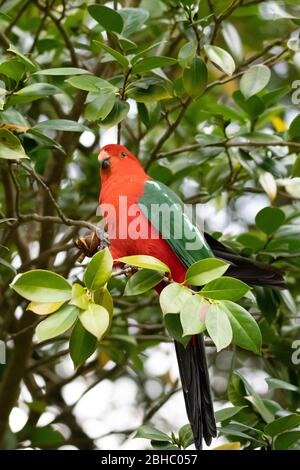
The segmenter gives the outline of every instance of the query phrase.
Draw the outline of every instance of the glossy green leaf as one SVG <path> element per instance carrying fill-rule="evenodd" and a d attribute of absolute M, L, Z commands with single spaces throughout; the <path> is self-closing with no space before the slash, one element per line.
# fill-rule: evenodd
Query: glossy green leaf
<path fill-rule="evenodd" d="M 21 158 L 28 158 L 23 147 L 18 138 L 12 133 L 6 129 L 0 129 L 0 159 L 10 159 L 17 160 Z"/>
<path fill-rule="evenodd" d="M 150 440 L 159 441 L 172 442 L 172 438 L 166 434 L 149 425 L 144 425 L 139 428 L 138 429 L 134 437 L 137 438 L 152 439 Z"/>
<path fill-rule="evenodd" d="M 185 301 L 180 311 L 180 319 L 183 331 L 183 336 L 190 335 L 198 334 L 204 332 L 206 328 L 205 325 L 205 319 L 209 308 L 209 304 L 202 299 L 199 295 L 192 295 Z"/>
<path fill-rule="evenodd" d="M 274 445 L 275 450 L 288 450 L 295 444 L 300 442 L 300 432 L 299 430 L 297 431 L 291 431 L 283 433 L 276 437 Z"/>
<path fill-rule="evenodd" d="M 231 76 L 235 70 L 235 63 L 231 55 L 225 50 L 217 46 L 209 45 L 205 45 L 204 48 L 205 52 L 207 56 L 210 60 L 213 63 L 224 72 L 228 75 Z"/>
<path fill-rule="evenodd" d="M 71 327 L 75 322 L 79 314 L 79 310 L 76 306 L 66 305 L 56 312 L 51 315 L 46 319 L 39 323 L 35 331 L 39 342 L 47 340 L 58 336 L 64 333 L 71 328 Z"/>
<path fill-rule="evenodd" d="M 72 297 L 69 304 L 77 306 L 79 308 L 84 310 L 88 308 L 89 304 L 89 298 L 87 294 L 86 289 L 82 286 L 80 284 L 74 283 L 72 287 Z"/>
<path fill-rule="evenodd" d="M 300 425 L 300 414 L 293 413 L 276 419 L 264 427 L 264 432 L 270 436 L 273 437 L 284 432 L 297 427 Z"/>
<path fill-rule="evenodd" d="M 126 285 L 124 293 L 125 296 L 130 295 L 139 295 L 143 293 L 147 292 L 161 282 L 163 278 L 163 273 L 149 269 L 141 269 L 130 277 Z"/>
<path fill-rule="evenodd" d="M 10 286 L 16 291 L 16 292 L 27 300 L 39 302 L 53 302 L 66 301 L 71 298 L 72 290 L 70 284 L 61 276 L 53 272 L 42 270 L 33 270 L 17 275 Z"/>
<path fill-rule="evenodd" d="M 212 340 L 216 346 L 217 352 L 227 347 L 231 343 L 233 336 L 232 328 L 230 323 L 228 317 L 220 305 L 216 304 L 212 304 L 209 308 L 205 320 L 205 324 L 208 332 Z"/>
<path fill-rule="evenodd" d="M 266 378 L 267 385 L 268 383 L 269 390 L 279 389 L 291 391 L 300 393 L 300 388 L 294 385 L 279 379 L 267 377 L 269 378 Z"/>
<path fill-rule="evenodd" d="M 113 92 L 117 90 L 117 88 L 107 81 L 99 77 L 92 75 L 82 75 L 78 76 L 75 76 L 68 79 L 65 81 L 74 87 L 83 90 L 91 92 L 97 92 L 102 91 L 103 93 L 108 92 Z"/>
<path fill-rule="evenodd" d="M 103 49 L 119 63 L 125 69 L 129 67 L 129 62 L 127 58 L 119 52 L 103 43 L 98 41 L 94 41 L 94 43 L 101 47 Z"/>
<path fill-rule="evenodd" d="M 233 343 L 237 345 L 242 348 L 249 350 L 259 355 L 261 348 L 262 338 L 260 330 L 256 322 L 252 316 L 242 307 L 234 302 L 228 301 L 222 301 L 221 304 L 223 309 L 227 315 L 229 319 L 232 328 L 233 334 Z"/>
<path fill-rule="evenodd" d="M 251 96 L 255 95 L 265 88 L 269 82 L 271 77 L 271 70 L 265 65 L 259 64 L 251 67 L 244 73 L 241 79 L 240 83 L 240 87 L 241 91 L 246 99 L 249 99 Z"/>
<path fill-rule="evenodd" d="M 90 131 L 91 130 L 82 124 L 76 121 L 69 120 L 63 119 L 50 119 L 52 120 L 47 120 L 40 122 L 34 126 L 33 125 L 33 129 L 42 130 L 50 129 L 55 130 L 61 131 L 78 132 Z"/>
<path fill-rule="evenodd" d="M 32 72 L 36 70 L 36 66 L 28 57 L 23 54 L 12 44 L 10 44 L 10 47 L 6 50 L 16 55 L 24 64 L 28 70 L 28 71 Z"/>
<path fill-rule="evenodd" d="M 108 311 L 102 306 L 95 304 L 90 304 L 88 308 L 84 311 L 80 313 L 79 318 L 84 328 L 98 339 L 98 342 L 103 336 L 109 327 L 110 323 L 110 316 Z"/>
<path fill-rule="evenodd" d="M 191 66 L 193 60 L 196 54 L 197 49 L 197 45 L 195 41 L 192 40 L 183 45 L 179 51 L 178 56 L 178 62 L 179 64 L 183 69 L 187 67 L 187 66 Z"/>
<path fill-rule="evenodd" d="M 72 76 L 76 75 L 91 74 L 88 70 L 80 68 L 72 67 L 62 67 L 58 68 L 53 68 L 40 70 L 34 73 L 34 75 L 58 76 L 65 76 L 72 75 Z"/>
<path fill-rule="evenodd" d="M 207 69 L 205 64 L 199 57 L 195 57 L 192 62 L 190 66 L 184 69 L 183 76 L 183 81 L 184 87 L 186 91 L 190 96 L 197 97 L 202 95 L 206 88 L 208 76 L 207 73 Z"/>
<path fill-rule="evenodd" d="M 179 313 L 185 302 L 189 298 L 193 295 L 191 291 L 187 288 L 177 283 L 171 283 L 163 289 L 160 295 L 160 304 L 163 314 L 172 313 Z"/>
<path fill-rule="evenodd" d="M 255 221 L 257 226 L 265 233 L 269 235 L 273 233 L 284 223 L 285 219 L 285 214 L 281 209 L 273 207 L 264 207 L 256 216 Z"/>
<path fill-rule="evenodd" d="M 105 248 L 94 255 L 88 265 L 84 273 L 84 280 L 86 287 L 90 290 L 95 291 L 103 286 L 107 282 L 111 275 L 112 271 L 113 263 L 113 259 L 108 248 Z"/>
<path fill-rule="evenodd" d="M 128 37 L 136 31 L 140 31 L 143 26 L 147 20 L 149 16 L 149 12 L 145 9 L 141 8 L 135 8 L 122 8 L 119 13 L 123 19 L 123 23 L 122 36 Z"/>
<path fill-rule="evenodd" d="M 62 90 L 53 85 L 46 83 L 34 83 L 36 84 L 29 85 L 19 90 L 12 95 L 10 99 L 9 103 L 14 105 L 17 104 L 22 104 L 30 102 L 62 93 Z"/>
<path fill-rule="evenodd" d="M 159 78 L 155 77 L 148 77 L 135 81 L 128 89 L 128 97 L 133 99 L 138 102 L 142 103 L 155 102 L 162 100 L 167 99 L 172 97 L 172 91 L 169 83 Z"/>
<path fill-rule="evenodd" d="M 118 259 L 118 262 L 119 261 L 126 264 L 135 266 L 141 268 L 151 269 L 156 270 L 163 272 L 170 272 L 170 270 L 167 265 L 158 259 L 152 256 L 146 255 L 133 255 L 131 256 L 126 256 Z"/>
<path fill-rule="evenodd" d="M 237 414 L 241 410 L 245 407 L 242 406 L 238 406 L 240 407 L 229 407 L 221 409 L 215 412 L 215 419 L 217 423 L 225 421 L 231 418 Z"/>
<path fill-rule="evenodd" d="M 137 74 L 141 74 L 152 70 L 156 68 L 161 68 L 173 65 L 177 63 L 177 60 L 170 57 L 156 56 L 154 57 L 149 57 L 142 59 L 135 64 L 132 69 L 132 73 Z"/>
<path fill-rule="evenodd" d="M 298 114 L 293 120 L 290 125 L 288 130 L 289 136 L 292 141 L 298 141 L 300 138 L 300 114 Z"/>
<path fill-rule="evenodd" d="M 92 121 L 101 120 L 105 119 L 111 111 L 114 106 L 116 99 L 117 99 L 115 93 L 102 93 L 95 97 L 92 101 L 87 104 L 85 111 L 85 118 Z"/>
<path fill-rule="evenodd" d="M 234 59 L 240 64 L 243 60 L 244 56 L 243 45 L 239 34 L 238 31 L 235 26 L 231 23 L 227 21 L 223 21 L 225 22 L 222 22 L 222 33 L 225 41 Z"/>
<path fill-rule="evenodd" d="M 110 8 L 103 5 L 93 4 L 88 6 L 88 12 L 106 31 L 113 32 L 121 33 L 124 25 L 122 16 L 116 11 Z"/>
<path fill-rule="evenodd" d="M 208 259 L 201 260 L 195 263 L 187 270 L 185 278 L 185 283 L 197 286 L 203 285 L 215 279 L 220 277 L 228 270 L 229 264 L 225 262 L 215 258 L 206 258 Z"/>
<path fill-rule="evenodd" d="M 98 122 L 101 127 L 105 127 L 109 128 L 113 126 L 114 126 L 120 122 L 125 119 L 130 109 L 130 106 L 128 102 L 118 99 L 117 99 L 114 104 L 110 113 L 102 120 Z"/>
<path fill-rule="evenodd" d="M 72 360 L 75 368 L 77 368 L 81 365 L 93 354 L 96 349 L 97 345 L 97 340 L 95 336 L 90 333 L 83 327 L 81 322 L 78 319 L 71 333 L 69 348 Z"/>
<path fill-rule="evenodd" d="M 179 431 L 179 439 L 181 446 L 185 449 L 187 448 L 194 443 L 194 438 L 190 423 L 185 425 L 183 426 L 182 426 Z"/>
<path fill-rule="evenodd" d="M 205 285 L 200 294 L 210 299 L 221 300 L 228 300 L 237 301 L 247 293 L 251 289 L 248 285 L 241 281 L 237 279 L 223 276 L 223 277 L 212 281 Z"/>

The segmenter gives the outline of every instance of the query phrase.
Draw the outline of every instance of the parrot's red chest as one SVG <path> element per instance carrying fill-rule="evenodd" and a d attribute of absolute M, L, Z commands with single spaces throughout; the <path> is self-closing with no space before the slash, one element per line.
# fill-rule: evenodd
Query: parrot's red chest
<path fill-rule="evenodd" d="M 166 241 L 162 239 L 160 235 L 141 211 L 138 202 L 144 191 L 144 184 L 149 178 L 146 174 L 144 179 L 133 176 L 120 175 L 118 178 L 108 178 L 101 187 L 100 200 L 101 211 L 106 223 L 106 226 L 110 240 L 110 247 L 113 258 L 116 259 L 124 256 L 137 255 L 148 255 L 156 257 L 165 263 L 170 267 L 173 279 L 178 282 L 182 282 L 184 278 L 186 269 L 185 268 Z"/>

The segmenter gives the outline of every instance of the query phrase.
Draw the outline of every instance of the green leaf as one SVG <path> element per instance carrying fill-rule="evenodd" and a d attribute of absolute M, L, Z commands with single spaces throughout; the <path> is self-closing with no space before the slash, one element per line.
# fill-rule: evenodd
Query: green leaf
<path fill-rule="evenodd" d="M 114 104 L 112 109 L 108 115 L 103 120 L 99 121 L 99 125 L 102 127 L 106 127 L 108 128 L 114 126 L 120 122 L 124 119 L 125 119 L 129 111 L 130 107 L 129 103 L 125 101 L 118 99 L 117 99 Z"/>
<path fill-rule="evenodd" d="M 108 329 L 110 324 L 110 317 L 109 313 L 103 306 L 95 304 L 90 304 L 87 310 L 80 313 L 79 318 L 84 328 L 98 339 L 98 341 L 101 339 Z"/>
<path fill-rule="evenodd" d="M 34 73 L 34 75 L 38 75 L 57 76 L 80 75 L 87 74 L 91 74 L 88 70 L 80 68 L 70 67 L 62 67 L 60 68 L 53 68 L 40 70 Z"/>
<path fill-rule="evenodd" d="M 82 124 L 76 121 L 69 120 L 63 119 L 50 119 L 52 120 L 47 120 L 40 122 L 34 126 L 33 125 L 33 129 L 42 130 L 49 129 L 61 131 L 78 132 L 90 131 L 90 129 Z"/>
<path fill-rule="evenodd" d="M 183 426 L 182 426 L 179 431 L 179 439 L 181 446 L 185 449 L 187 448 L 194 443 L 194 438 L 190 423 L 185 425 Z"/>
<path fill-rule="evenodd" d="M 141 438 L 148 439 L 156 441 L 161 441 L 168 442 L 172 443 L 172 438 L 166 434 L 149 425 L 144 425 L 139 428 L 134 436 L 134 438 Z"/>
<path fill-rule="evenodd" d="M 265 207 L 256 215 L 255 222 L 258 227 L 265 233 L 268 235 L 270 235 L 276 231 L 285 221 L 285 214 L 281 209 L 273 207 Z"/>
<path fill-rule="evenodd" d="M 14 45 L 10 44 L 10 47 L 6 50 L 8 51 L 18 56 L 18 57 L 24 64 L 28 70 L 28 71 L 32 72 L 36 70 L 36 65 L 27 57 L 18 50 Z"/>
<path fill-rule="evenodd" d="M 173 58 L 169 57 L 157 56 L 153 56 L 155 57 L 149 57 L 142 59 L 135 64 L 132 69 L 132 73 L 137 74 L 141 74 L 148 71 L 152 70 L 156 68 L 161 68 L 173 65 L 177 63 L 177 60 Z"/>
<path fill-rule="evenodd" d="M 205 91 L 208 77 L 207 73 L 207 69 L 205 63 L 198 57 L 194 57 L 190 67 L 185 68 L 183 72 L 183 81 L 184 87 L 186 91 L 190 96 L 195 97 L 199 97 Z"/>
<path fill-rule="evenodd" d="M 191 65 L 197 51 L 197 45 L 195 41 L 190 41 L 180 48 L 178 55 L 178 62 L 179 64 L 183 69 Z"/>
<path fill-rule="evenodd" d="M 144 24 L 147 20 L 149 16 L 149 12 L 147 10 L 140 8 L 122 8 L 119 13 L 123 19 L 123 23 L 122 36 L 128 37 L 135 32 L 141 30 Z"/>
<path fill-rule="evenodd" d="M 188 288 L 177 283 L 171 283 L 163 289 L 160 295 L 159 299 L 161 308 L 164 315 L 168 313 L 179 313 L 185 302 L 189 298 L 193 295 L 191 291 Z"/>
<path fill-rule="evenodd" d="M 141 268 L 151 269 L 164 272 L 170 272 L 170 270 L 168 266 L 164 263 L 158 259 L 152 256 L 146 255 L 134 255 L 132 256 L 128 256 L 120 258 L 116 261 L 119 261 L 126 264 L 135 266 Z"/>
<path fill-rule="evenodd" d="M 122 16 L 114 10 L 105 6 L 96 4 L 88 5 L 88 12 L 106 31 L 110 32 L 114 32 L 121 33 L 124 25 Z"/>
<path fill-rule="evenodd" d="M 265 240 L 264 240 L 253 234 L 249 233 L 245 233 L 240 235 L 237 237 L 237 242 L 248 248 L 250 248 L 255 251 L 259 251 L 263 248 L 265 244 Z"/>
<path fill-rule="evenodd" d="M 251 289 L 248 285 L 241 281 L 237 279 L 229 277 L 223 276 L 223 277 L 212 281 L 205 285 L 203 289 L 202 289 L 199 294 L 211 299 L 220 300 L 228 300 L 237 301 L 247 293 Z"/>
<path fill-rule="evenodd" d="M 279 379 L 273 378 L 269 378 L 269 377 L 265 379 L 268 385 L 269 390 L 280 389 L 287 390 L 295 392 L 300 393 L 300 391 L 299 387 Z"/>
<path fill-rule="evenodd" d="M 65 443 L 65 439 L 63 435 L 59 431 L 55 430 L 52 426 L 48 425 L 41 427 L 37 426 L 33 426 L 30 430 L 28 434 L 28 438 L 30 439 L 32 447 L 36 447 L 57 448 L 61 446 Z"/>
<path fill-rule="evenodd" d="M 206 54 L 212 63 L 213 63 L 224 72 L 228 75 L 231 76 L 235 70 L 235 63 L 232 57 L 228 52 L 221 48 L 217 46 L 209 45 L 205 45 L 204 48 Z"/>
<path fill-rule="evenodd" d="M 252 404 L 255 410 L 259 413 L 266 423 L 270 423 L 274 419 L 272 414 L 266 406 L 264 402 L 260 397 L 255 391 L 248 381 L 238 372 L 235 372 L 234 375 L 240 378 L 244 384 L 245 388 L 249 395 L 250 396 L 245 396 L 245 399 Z"/>
<path fill-rule="evenodd" d="M 225 262 L 215 258 L 208 258 L 199 261 L 195 263 L 187 270 L 185 278 L 185 283 L 197 286 L 203 285 L 215 279 L 221 277 L 225 273 L 229 266 L 229 264 Z"/>
<path fill-rule="evenodd" d="M 155 102 L 165 99 L 168 99 L 172 97 L 172 91 L 169 83 L 165 80 L 163 80 L 157 77 L 148 77 L 135 81 L 128 89 L 128 97 L 133 99 L 138 102 L 142 103 Z"/>
<path fill-rule="evenodd" d="M 289 136 L 292 141 L 298 141 L 300 138 L 300 114 L 298 114 L 293 120 L 290 125 L 288 130 Z"/>
<path fill-rule="evenodd" d="M 260 354 L 262 339 L 261 333 L 259 328 L 256 322 L 252 316 L 242 307 L 234 302 L 228 301 L 221 301 L 222 307 L 229 319 L 232 328 L 233 334 L 233 343 L 237 345 L 242 348 L 252 351 L 257 354 Z"/>
<path fill-rule="evenodd" d="M 60 275 L 46 270 L 33 270 L 28 272 L 17 275 L 11 285 L 12 289 L 27 300 L 39 302 L 53 302 L 66 301 L 70 299 L 72 292 L 70 284 Z"/>
<path fill-rule="evenodd" d="M 70 302 L 69 303 L 78 307 L 79 308 L 84 310 L 88 308 L 89 304 L 89 299 L 85 288 L 76 282 L 72 287 L 72 297 Z"/>
<path fill-rule="evenodd" d="M 276 450 L 287 450 L 295 444 L 300 441 L 300 431 L 289 431 L 291 432 L 286 432 L 281 434 L 277 437 L 275 441 L 274 446 Z"/>
<path fill-rule="evenodd" d="M 112 56 L 123 68 L 127 69 L 129 66 L 129 62 L 127 58 L 119 52 L 114 49 L 113 49 L 102 42 L 94 40 L 93 42 L 99 46 Z"/>
<path fill-rule="evenodd" d="M 258 64 L 253 66 L 246 71 L 243 75 L 240 82 L 240 87 L 241 91 L 246 99 L 248 99 L 252 96 L 255 95 L 265 88 L 269 82 L 271 77 L 271 71 L 267 66 L 262 64 Z"/>
<path fill-rule="evenodd" d="M 81 322 L 78 319 L 71 333 L 69 348 L 70 352 L 71 358 L 74 364 L 74 367 L 77 368 L 81 365 L 93 354 L 96 349 L 97 345 L 97 339 L 83 327 Z"/>
<path fill-rule="evenodd" d="M 183 332 L 183 336 L 190 335 L 198 334 L 205 331 L 205 318 L 209 308 L 209 304 L 202 299 L 199 295 L 191 295 L 186 301 L 181 309 L 180 314 L 180 319 L 182 326 Z"/>
<path fill-rule="evenodd" d="M 115 93 L 102 93 L 95 97 L 86 107 L 84 115 L 86 119 L 93 121 L 105 119 L 111 111 L 114 106 L 116 99 Z"/>
<path fill-rule="evenodd" d="M 264 427 L 264 432 L 270 436 L 274 438 L 277 435 L 294 428 L 298 427 L 300 424 L 300 414 L 293 413 L 276 419 Z"/>
<path fill-rule="evenodd" d="M 242 44 L 240 36 L 237 30 L 233 24 L 226 21 L 222 23 L 222 33 L 225 41 L 235 60 L 239 63 L 243 62 L 244 57 L 243 44 Z"/>
<path fill-rule="evenodd" d="M 21 158 L 28 158 L 23 147 L 20 142 L 18 138 L 12 133 L 6 129 L 0 129 L 0 159 L 15 159 L 17 160 Z"/>
<path fill-rule="evenodd" d="M 46 83 L 36 83 L 25 87 L 19 90 L 12 95 L 10 99 L 10 104 L 22 104 L 34 101 L 43 98 L 62 93 L 62 90 L 53 85 Z"/>
<path fill-rule="evenodd" d="M 226 314 L 222 309 L 220 305 L 213 304 L 209 306 L 208 312 L 206 316 L 205 323 L 207 330 L 212 340 L 216 346 L 217 352 L 227 347 L 231 343 L 233 335 L 231 326 L 228 318 Z"/>
<path fill-rule="evenodd" d="M 117 91 L 117 88 L 107 81 L 93 75 L 82 75 L 78 76 L 72 77 L 65 81 L 74 87 L 83 90 L 91 92 L 100 92 L 98 91 L 107 92 L 112 92 Z"/>
<path fill-rule="evenodd" d="M 94 294 L 94 301 L 95 303 L 103 306 L 109 312 L 110 316 L 111 317 L 112 317 L 113 311 L 113 301 L 112 297 L 110 293 L 106 287 L 101 287 L 101 288 L 95 291 Z"/>
<path fill-rule="evenodd" d="M 170 336 L 185 347 L 186 347 L 189 342 L 191 338 L 190 336 L 183 336 L 183 331 L 180 319 L 180 315 L 172 313 L 173 314 L 168 314 L 164 315 L 164 323 L 167 330 Z"/>
<path fill-rule="evenodd" d="M 59 310 L 55 313 L 51 315 L 37 325 L 35 332 L 37 336 L 39 342 L 47 340 L 58 336 L 70 329 L 75 322 L 79 314 L 79 310 L 76 306 L 66 305 Z"/>
<path fill-rule="evenodd" d="M 138 295 L 148 291 L 161 282 L 163 278 L 163 273 L 149 269 L 141 269 L 141 270 L 132 275 L 129 279 L 126 285 L 124 293 L 125 296 L 132 295 Z"/>
<path fill-rule="evenodd" d="M 107 282 L 111 275 L 112 271 L 113 263 L 113 259 L 108 248 L 105 248 L 94 255 L 88 265 L 85 271 L 84 276 L 84 280 L 86 287 L 90 290 L 95 291 L 102 287 Z"/>
<path fill-rule="evenodd" d="M 222 409 L 219 410 L 215 412 L 215 419 L 217 423 L 225 421 L 231 418 L 237 414 L 241 410 L 246 407 L 242 406 L 238 406 L 240 407 L 230 407 Z"/>

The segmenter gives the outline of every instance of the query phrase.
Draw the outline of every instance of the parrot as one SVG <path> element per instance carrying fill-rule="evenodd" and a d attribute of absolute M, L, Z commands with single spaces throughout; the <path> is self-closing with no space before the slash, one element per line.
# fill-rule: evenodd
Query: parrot
<path fill-rule="evenodd" d="M 133 255 L 150 255 L 165 263 L 170 269 L 172 278 L 175 282 L 182 283 L 189 266 L 201 259 L 215 257 L 229 263 L 228 275 L 253 285 L 284 288 L 282 272 L 273 266 L 238 255 L 207 233 L 202 234 L 196 225 L 184 213 L 183 203 L 173 190 L 161 182 L 153 179 L 147 174 L 138 159 L 126 148 L 119 144 L 108 144 L 101 148 L 98 157 L 100 168 L 101 187 L 99 201 L 110 243 L 110 251 L 114 260 Z M 175 341 L 175 348 L 179 369 L 187 415 L 192 429 L 196 450 L 202 450 L 203 438 L 208 446 L 217 434 L 203 334 L 193 335 L 187 346 L 183 346 L 180 342 Z M 181 238 L 175 237 L 174 232 L 156 217 L 151 217 L 150 209 L 152 204 L 172 206 L 180 223 L 185 229 Z M 193 235 L 198 243 L 196 247 L 189 247 L 186 238 L 190 240 Z M 162 290 L 158 285 L 157 291 Z"/>

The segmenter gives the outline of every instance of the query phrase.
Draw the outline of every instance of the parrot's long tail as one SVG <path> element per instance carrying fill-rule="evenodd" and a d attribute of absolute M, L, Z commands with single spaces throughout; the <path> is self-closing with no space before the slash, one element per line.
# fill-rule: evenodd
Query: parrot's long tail
<path fill-rule="evenodd" d="M 208 373 L 203 335 L 194 336 L 186 347 L 175 341 L 175 345 L 180 374 L 188 418 L 193 432 L 196 450 L 201 450 L 203 437 L 207 445 L 210 445 L 212 438 L 216 436 L 216 427 Z"/>

